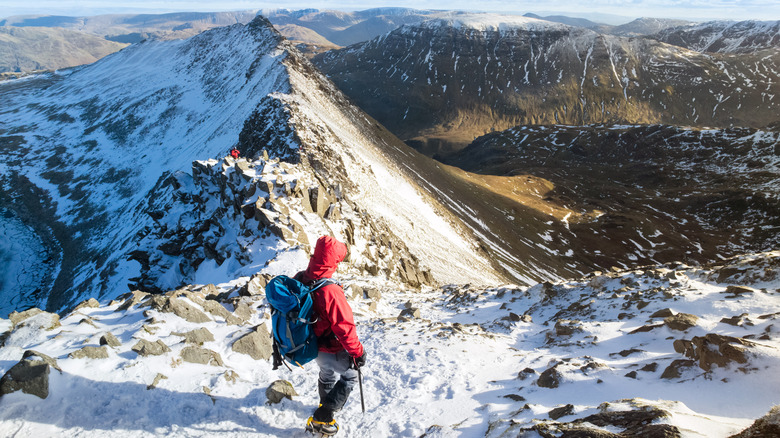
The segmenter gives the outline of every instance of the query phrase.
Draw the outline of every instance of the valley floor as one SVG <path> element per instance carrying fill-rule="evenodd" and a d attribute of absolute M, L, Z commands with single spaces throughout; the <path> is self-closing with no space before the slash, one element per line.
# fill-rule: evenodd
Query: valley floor
<path fill-rule="evenodd" d="M 481 290 L 458 285 L 420 292 L 405 292 L 370 278 L 341 278 L 347 283 L 382 292 L 378 301 L 358 294 L 350 299 L 369 358 L 363 371 L 366 412 L 362 414 L 357 387 L 344 410 L 337 415 L 343 437 L 462 437 L 537 436 L 538 429 L 568 427 L 563 423 L 605 412 L 638 411 L 663 413 L 652 423 L 673 425 L 683 437 L 727 437 L 744 429 L 780 401 L 780 313 L 780 251 L 734 260 L 728 266 L 706 269 L 676 266 L 598 275 L 579 281 L 522 288 L 509 287 Z M 121 302 L 78 310 L 62 319 L 61 326 L 45 332 L 47 313 L 36 315 L 12 327 L 10 321 L 0 319 L 1 330 L 8 330 L 0 356 L 0 369 L 4 374 L 30 348 L 55 358 L 63 371 L 50 370 L 48 399 L 18 392 L 0 398 L 0 436 L 110 436 L 217 436 L 245 437 L 309 436 L 302 428 L 316 406 L 317 365 L 272 371 L 270 362 L 233 351 L 230 345 L 267 318 L 265 299 L 257 296 L 248 299 L 258 309 L 244 325 L 229 324 L 226 318 L 213 316 L 209 322 L 197 324 L 142 304 L 118 311 Z M 732 362 L 702 370 L 705 359 L 682 363 L 686 358 L 674 348 L 674 340 L 694 340 L 713 333 L 741 339 L 744 363 Z M 205 365 L 182 361 L 182 332 L 206 327 L 216 339 L 201 345 L 219 354 L 223 364 Z M 103 359 L 70 358 L 69 354 L 87 345 L 97 346 L 99 337 L 110 330 L 121 342 Z M 289 380 L 299 395 L 275 405 L 266 403 L 266 388 L 277 379 Z M 173 350 L 158 356 L 140 356 L 130 349 L 139 339 L 160 340 Z M 592 428 L 619 434 L 628 425 L 587 425 Z M 225 292 L 248 279 L 218 286 Z M 735 283 L 750 286 L 744 289 L 728 288 Z M 150 387 L 158 373 L 165 375 Z"/>

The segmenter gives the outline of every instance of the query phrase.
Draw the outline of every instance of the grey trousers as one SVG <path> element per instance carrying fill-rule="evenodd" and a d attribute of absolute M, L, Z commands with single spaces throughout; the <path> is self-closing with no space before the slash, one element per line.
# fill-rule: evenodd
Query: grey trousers
<path fill-rule="evenodd" d="M 316 360 L 320 368 L 318 386 L 320 401 L 322 407 L 332 412 L 340 410 L 344 405 L 351 391 L 358 381 L 358 372 L 350 367 L 352 360 L 348 353 L 344 350 L 334 354 L 320 351 Z"/>

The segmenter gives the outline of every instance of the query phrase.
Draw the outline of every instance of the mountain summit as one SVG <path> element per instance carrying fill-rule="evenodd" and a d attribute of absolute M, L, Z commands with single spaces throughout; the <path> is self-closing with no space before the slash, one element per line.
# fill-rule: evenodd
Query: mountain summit
<path fill-rule="evenodd" d="M 3 208 L 23 223 L 37 223 L 37 231 L 54 237 L 43 239 L 52 254 L 50 270 L 60 272 L 50 284 L 39 284 L 27 303 L 58 310 L 68 307 L 81 295 L 112 296 L 122 292 L 139 274 L 139 263 L 125 259 L 138 249 L 140 236 L 146 236 L 171 202 L 172 178 L 177 172 L 189 172 L 193 161 L 222 156 L 236 144 L 247 157 L 260 157 L 262 150 L 293 163 L 304 163 L 308 180 L 336 199 L 349 198 L 363 217 L 367 215 L 397 235 L 386 243 L 408 248 L 423 265 L 429 266 L 436 280 L 444 281 L 444 266 L 461 266 L 453 280 L 498 280 L 489 264 L 475 253 L 476 244 L 417 184 L 388 154 L 403 155 L 405 146 L 351 104 L 260 16 L 250 23 L 215 29 L 182 41 L 151 41 L 137 44 L 91 65 L 69 71 L 0 84 L 4 100 L 0 130 L 3 145 Z M 265 260 L 254 259 L 250 264 L 256 266 Z"/>

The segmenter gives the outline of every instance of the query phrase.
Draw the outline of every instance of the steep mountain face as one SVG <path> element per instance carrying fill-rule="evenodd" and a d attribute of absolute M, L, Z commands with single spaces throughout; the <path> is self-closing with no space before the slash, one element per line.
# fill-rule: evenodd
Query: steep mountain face
<path fill-rule="evenodd" d="M 532 175 L 551 181 L 555 186 L 548 196 L 558 197 L 568 206 L 601 213 L 590 221 L 570 224 L 564 236 L 570 236 L 571 248 L 582 258 L 602 259 L 607 255 L 621 254 L 618 259 L 629 260 L 640 265 L 674 261 L 701 262 L 756 250 L 770 250 L 780 246 L 780 187 L 777 176 L 780 172 L 780 132 L 740 128 L 717 130 L 694 130 L 668 126 L 652 125 L 648 126 L 525 126 L 483 136 L 451 159 L 450 163 L 469 171 L 494 175 Z"/>
<path fill-rule="evenodd" d="M 99 36 L 109 40 L 124 43 L 136 43 L 148 38 L 157 39 L 180 39 L 190 37 L 211 28 L 227 26 L 239 23 L 246 24 L 256 16 L 256 10 L 231 12 L 185 12 L 161 14 L 114 14 L 78 17 L 39 15 L 33 16 L 15 16 L 0 20 L 0 26 L 19 27 L 44 27 L 74 30 Z"/>
<path fill-rule="evenodd" d="M 429 155 L 443 155 L 467 145 L 477 136 L 523 124 L 660 123 L 691 126 L 743 126 L 762 127 L 777 122 L 778 102 L 772 97 L 780 91 L 778 80 L 780 57 L 776 53 L 735 55 L 702 54 L 641 38 L 625 38 L 598 34 L 592 31 L 523 17 L 475 15 L 428 21 L 419 25 L 403 27 L 371 41 L 315 57 L 314 62 L 353 100 L 402 139 Z"/>
<path fill-rule="evenodd" d="M 659 32 L 652 36 L 660 41 L 701 52 L 726 53 L 753 53 L 767 49 L 777 50 L 780 45 L 780 21 L 750 21 L 736 22 L 720 21 L 670 28 Z"/>
<path fill-rule="evenodd" d="M 80 296 L 109 297 L 127 290 L 127 284 L 148 286 L 153 266 L 144 266 L 162 244 L 164 266 L 184 266 L 164 257 L 184 258 L 176 230 L 186 230 L 193 221 L 221 232 L 216 237 L 233 240 L 231 269 L 259 270 L 280 252 L 303 242 L 282 242 L 287 236 L 279 229 L 274 236 L 282 243 L 263 245 L 273 250 L 253 253 L 252 239 L 267 238 L 275 220 L 292 230 L 289 216 L 277 213 L 271 222 L 238 229 L 248 235 L 238 239 L 221 229 L 220 220 L 247 220 L 239 202 L 237 211 L 218 206 L 220 198 L 205 197 L 178 185 L 175 172 L 190 172 L 194 160 L 221 157 L 236 144 L 248 158 L 259 158 L 264 148 L 274 157 L 302 166 L 300 179 L 316 191 L 315 200 L 322 198 L 321 215 L 331 207 L 346 214 L 334 233 L 345 239 L 343 231 L 351 219 L 359 237 L 366 226 L 376 233 L 364 239 L 360 250 L 399 254 L 389 274 L 400 275 L 400 269 L 425 276 L 417 264 L 431 268 L 431 281 L 445 281 L 442 274 L 452 265 L 461 267 L 452 280 L 496 282 L 500 277 L 475 250 L 476 246 L 464 229 L 389 158 L 385 149 L 406 147 L 350 103 L 261 17 L 246 25 L 236 25 L 207 31 L 186 41 L 146 41 L 77 70 L 0 83 L 4 104 L 0 112 L 0 139 L 2 186 L 0 205 L 15 220 L 30 226 L 56 257 L 52 257 L 53 283 L 41 282 L 27 304 L 59 310 L 69 307 Z M 169 224 L 164 213 L 196 195 L 200 196 L 198 218 L 186 216 Z M 192 281 L 200 275 L 197 264 L 218 271 L 211 263 L 188 261 L 189 267 L 176 272 L 171 281 Z M 316 222 L 307 229 L 311 236 L 328 232 L 328 227 Z M 232 208 L 238 196 L 252 197 L 240 189 L 228 205 Z M 209 260 L 224 260 L 225 254 L 211 254 Z M 227 276 L 235 275 L 227 267 L 217 263 Z M 201 246 L 218 242 L 203 237 Z M 469 266 L 485 273 L 478 276 Z M 361 260 L 377 260 L 376 254 Z M 352 204 L 340 204 L 347 197 Z"/>
<path fill-rule="evenodd" d="M 7 72 L 29 72 L 39 70 L 51 70 L 92 63 L 105 56 L 126 47 L 128 45 L 105 40 L 101 37 L 80 32 L 61 29 L 0 27 L 0 73 Z"/>

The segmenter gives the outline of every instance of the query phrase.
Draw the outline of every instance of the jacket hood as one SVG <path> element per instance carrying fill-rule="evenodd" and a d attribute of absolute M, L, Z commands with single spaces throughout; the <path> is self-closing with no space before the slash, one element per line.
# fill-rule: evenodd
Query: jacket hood
<path fill-rule="evenodd" d="M 339 263 L 344 260 L 347 254 L 347 245 L 330 236 L 322 236 L 317 240 L 314 252 L 309 261 L 308 267 L 306 271 L 306 277 L 313 280 L 324 278 L 330 278 L 336 271 Z"/>

